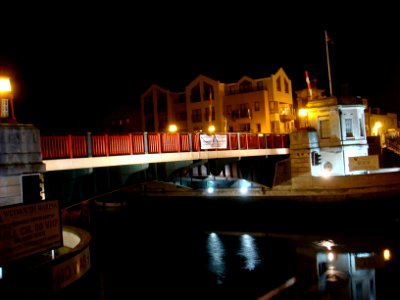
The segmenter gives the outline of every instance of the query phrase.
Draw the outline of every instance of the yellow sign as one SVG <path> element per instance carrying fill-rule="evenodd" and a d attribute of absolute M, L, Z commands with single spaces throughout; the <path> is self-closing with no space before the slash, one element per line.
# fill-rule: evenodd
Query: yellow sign
<path fill-rule="evenodd" d="M 0 265 L 35 254 L 45 252 L 62 246 L 63 244 L 59 204 L 57 200 L 46 200 L 32 204 L 20 204 L 8 206 L 0 208 Z"/>
<path fill-rule="evenodd" d="M 378 155 L 371 155 L 369 156 L 368 156 L 349 157 L 349 170 L 352 171 L 370 170 L 374 170 L 379 169 L 379 162 Z"/>

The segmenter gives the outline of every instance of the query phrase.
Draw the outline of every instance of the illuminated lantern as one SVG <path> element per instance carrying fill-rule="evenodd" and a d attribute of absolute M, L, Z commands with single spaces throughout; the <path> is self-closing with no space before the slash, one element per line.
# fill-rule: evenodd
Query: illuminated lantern
<path fill-rule="evenodd" d="M 12 123 L 16 122 L 16 120 L 14 114 L 13 99 L 12 94 L 12 90 L 9 78 L 4 77 L 0 77 L 0 122 L 8 123 Z"/>

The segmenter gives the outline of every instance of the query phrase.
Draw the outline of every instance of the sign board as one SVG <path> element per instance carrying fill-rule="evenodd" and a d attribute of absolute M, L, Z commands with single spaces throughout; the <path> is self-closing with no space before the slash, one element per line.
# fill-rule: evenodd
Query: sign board
<path fill-rule="evenodd" d="M 56 292 L 64 288 L 73 282 L 77 280 L 83 276 L 91 267 L 90 256 L 90 250 L 88 245 L 84 250 L 77 255 L 72 257 L 64 262 L 60 264 L 54 266 L 52 270 L 53 286 L 53 290 Z"/>
<path fill-rule="evenodd" d="M 383 260 L 380 258 L 374 255 L 373 256 L 365 257 L 356 257 L 355 260 L 355 266 L 356 270 L 367 269 L 371 269 L 382 268 L 384 265 Z"/>
<path fill-rule="evenodd" d="M 211 135 L 205 134 L 201 134 L 200 136 L 201 148 L 202 150 L 209 149 L 226 149 L 227 147 L 227 135 L 217 134 Z"/>
<path fill-rule="evenodd" d="M 379 169 L 379 160 L 378 155 L 371 155 L 369 156 L 368 156 L 349 157 L 349 170 L 352 171 L 370 170 L 374 170 Z"/>
<path fill-rule="evenodd" d="M 31 204 L 19 204 L 1 207 L 0 210 L 0 265 L 35 254 L 42 253 L 62 246 L 63 244 L 59 204 L 57 200 L 45 200 Z"/>

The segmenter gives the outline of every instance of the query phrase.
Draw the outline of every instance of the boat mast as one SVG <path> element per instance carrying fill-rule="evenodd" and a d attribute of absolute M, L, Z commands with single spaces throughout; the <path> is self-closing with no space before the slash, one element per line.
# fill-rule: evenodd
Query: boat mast
<path fill-rule="evenodd" d="M 331 74 L 330 65 L 329 50 L 328 43 L 330 40 L 328 36 L 326 29 L 325 31 L 325 40 L 326 52 L 327 62 L 328 74 L 329 84 L 330 96 L 332 96 L 332 85 Z"/>

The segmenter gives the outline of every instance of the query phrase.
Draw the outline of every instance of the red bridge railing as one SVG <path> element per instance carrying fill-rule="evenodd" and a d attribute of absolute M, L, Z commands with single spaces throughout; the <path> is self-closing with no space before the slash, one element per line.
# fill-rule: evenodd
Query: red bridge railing
<path fill-rule="evenodd" d="M 57 135 L 41 136 L 40 140 L 42 160 L 73 158 L 125 155 L 186 152 L 196 151 L 202 151 L 201 146 L 200 133 L 150 133 L 145 132 L 141 133 L 112 134 L 94 135 L 89 133 L 86 135 Z M 289 134 L 266 134 L 244 133 L 217 133 L 217 135 L 227 135 L 227 148 L 222 150 L 263 149 L 289 148 Z"/>

